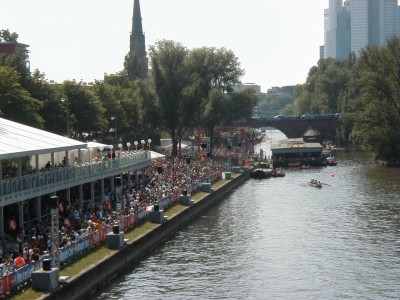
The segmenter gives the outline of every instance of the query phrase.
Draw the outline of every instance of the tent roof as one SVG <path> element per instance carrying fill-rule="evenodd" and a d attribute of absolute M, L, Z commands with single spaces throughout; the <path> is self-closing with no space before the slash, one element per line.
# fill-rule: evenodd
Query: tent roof
<path fill-rule="evenodd" d="M 104 149 L 110 149 L 110 145 L 108 145 L 100 143 L 93 141 L 91 141 L 87 143 L 87 146 L 88 148 L 99 149 L 102 147 Z"/>
<path fill-rule="evenodd" d="M 32 127 L 28 126 L 5 119 L 0 118 L 0 160 L 2 160 L 48 153 L 66 151 L 77 149 L 87 148 L 87 144 L 79 141 L 48 132 Z"/>
<path fill-rule="evenodd" d="M 166 156 L 162 154 L 154 151 L 151 151 L 151 159 L 154 160 L 156 160 L 164 157 Z"/>

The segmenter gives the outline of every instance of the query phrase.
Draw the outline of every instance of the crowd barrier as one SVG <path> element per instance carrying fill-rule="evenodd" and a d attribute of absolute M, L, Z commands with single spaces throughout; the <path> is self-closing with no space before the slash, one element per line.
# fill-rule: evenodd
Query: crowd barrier
<path fill-rule="evenodd" d="M 19 286 L 24 284 L 31 279 L 31 274 L 36 270 L 42 268 L 43 259 L 50 257 L 48 256 L 44 256 L 38 261 L 33 262 L 13 272 L 8 275 L 1 277 L 0 275 L 0 295 L 4 295 L 10 292 Z"/>
<path fill-rule="evenodd" d="M 60 249 L 60 264 L 62 265 L 69 262 L 76 257 L 84 253 L 90 249 L 105 241 L 106 235 L 107 233 L 112 232 L 112 226 L 110 225 L 93 232 L 81 238 L 72 245 Z M 5 276 L 0 276 L 0 295 L 5 295 L 16 289 L 20 286 L 31 280 L 31 273 L 42 268 L 42 263 L 44 259 L 53 257 L 50 255 L 45 255 L 39 260 L 26 265 L 15 271 Z M 150 205 L 136 213 L 120 217 L 120 229 L 123 230 L 127 229 L 136 225 L 141 221 L 148 220 L 153 209 L 154 205 Z M 159 201 L 160 208 L 165 209 L 178 202 L 180 196 L 183 191 L 178 189 L 171 194 Z M 218 172 L 210 176 L 210 178 L 213 182 L 222 178 L 222 173 Z M 191 191 L 196 191 L 201 184 L 201 182 L 195 183 L 190 186 Z"/>

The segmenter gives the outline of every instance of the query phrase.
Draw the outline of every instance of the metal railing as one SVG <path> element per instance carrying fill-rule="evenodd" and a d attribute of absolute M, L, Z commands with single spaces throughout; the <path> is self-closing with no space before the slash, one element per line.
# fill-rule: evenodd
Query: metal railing
<path fill-rule="evenodd" d="M 31 198 L 81 184 L 108 177 L 118 175 L 122 173 L 139 169 L 151 163 L 150 151 L 141 151 L 137 152 L 124 153 L 124 155 L 115 159 L 69 166 L 58 168 L 51 170 L 0 181 L 0 205 L 3 206 L 29 198 Z"/>

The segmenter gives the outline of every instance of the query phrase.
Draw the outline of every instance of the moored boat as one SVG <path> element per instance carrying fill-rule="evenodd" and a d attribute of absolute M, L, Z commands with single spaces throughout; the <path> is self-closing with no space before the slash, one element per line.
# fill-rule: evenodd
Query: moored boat
<path fill-rule="evenodd" d="M 330 166 L 337 166 L 337 161 L 333 158 L 335 157 L 328 157 L 327 160 L 327 165 Z"/>
<path fill-rule="evenodd" d="M 259 179 L 269 178 L 272 176 L 272 172 L 273 170 L 268 163 L 259 163 L 257 167 L 252 171 L 251 176 L 252 178 Z"/>
<path fill-rule="evenodd" d="M 272 170 L 257 168 L 258 169 L 254 169 L 251 174 L 251 178 L 257 179 L 261 179 L 270 178 L 272 175 Z"/>

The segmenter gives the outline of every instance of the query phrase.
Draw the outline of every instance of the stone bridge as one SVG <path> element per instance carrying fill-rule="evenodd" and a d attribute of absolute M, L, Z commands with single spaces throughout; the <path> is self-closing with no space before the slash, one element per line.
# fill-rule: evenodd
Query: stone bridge
<path fill-rule="evenodd" d="M 328 137 L 335 129 L 339 127 L 340 123 L 338 114 L 330 114 L 328 115 L 320 115 L 296 116 L 279 116 L 271 118 L 253 118 L 249 121 L 239 122 L 235 123 L 235 126 L 239 126 L 256 128 L 271 127 L 278 129 L 288 137 L 286 138 L 298 138 L 302 137 L 315 140 L 322 141 Z"/>

